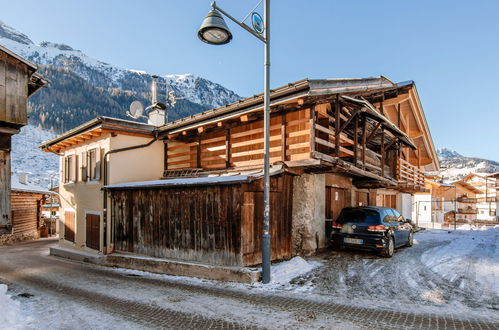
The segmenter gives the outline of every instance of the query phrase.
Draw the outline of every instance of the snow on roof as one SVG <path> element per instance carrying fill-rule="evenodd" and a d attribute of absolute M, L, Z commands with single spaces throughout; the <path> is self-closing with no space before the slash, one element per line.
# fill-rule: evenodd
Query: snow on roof
<path fill-rule="evenodd" d="M 39 193 L 44 194 L 50 194 L 51 192 L 47 189 L 38 186 L 32 183 L 28 182 L 27 184 L 21 183 L 18 175 L 14 174 L 12 174 L 11 179 L 11 190 L 22 191 Z"/>
<path fill-rule="evenodd" d="M 208 174 L 204 176 L 185 178 L 179 178 L 165 179 L 145 181 L 121 183 L 105 186 L 104 189 L 124 189 L 147 188 L 179 186 L 201 186 L 217 184 L 235 184 L 254 181 L 263 177 L 263 170 L 259 169 L 254 169 L 252 170 L 247 170 L 234 172 L 230 171 Z M 284 168 L 283 164 L 275 164 L 270 167 L 270 176 L 278 175 L 284 172 Z"/>
<path fill-rule="evenodd" d="M 212 176 L 189 178 L 161 179 L 163 180 L 144 181 L 123 183 L 108 185 L 103 188 L 108 189 L 122 189 L 145 188 L 165 187 L 178 186 L 198 186 L 220 184 L 235 184 L 240 183 L 247 182 L 251 181 L 252 177 L 248 175 L 235 175 L 231 176 Z"/>

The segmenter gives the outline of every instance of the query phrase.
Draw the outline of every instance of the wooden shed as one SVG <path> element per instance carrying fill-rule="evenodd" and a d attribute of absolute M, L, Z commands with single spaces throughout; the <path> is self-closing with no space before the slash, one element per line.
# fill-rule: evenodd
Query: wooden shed
<path fill-rule="evenodd" d="M 31 184 L 20 182 L 15 174 L 12 178 L 11 203 L 11 223 L 0 237 L 0 243 L 9 244 L 24 240 L 35 239 L 39 237 L 39 228 L 43 225 L 42 218 L 42 206 L 45 202 L 45 198 L 49 191 Z"/>
<path fill-rule="evenodd" d="M 162 258 L 172 258 L 228 266 L 247 266 L 261 263 L 261 238 L 263 219 L 263 181 L 260 175 L 225 175 L 212 177 L 181 178 L 121 184 L 105 187 L 111 194 L 112 206 L 113 239 L 115 250 Z M 284 172 L 271 177 L 271 217 L 272 260 L 291 258 L 292 201 L 292 189 L 293 179 L 290 174 Z"/>

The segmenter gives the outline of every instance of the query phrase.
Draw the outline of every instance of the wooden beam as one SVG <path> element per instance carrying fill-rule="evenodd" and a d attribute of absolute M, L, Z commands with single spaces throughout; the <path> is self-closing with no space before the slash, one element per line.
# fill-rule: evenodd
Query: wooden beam
<path fill-rule="evenodd" d="M 359 109 L 356 109 L 347 120 L 348 121 L 344 122 L 340 129 L 340 133 L 346 129 L 346 128 L 350 123 L 357 115 L 360 111 Z"/>
<path fill-rule="evenodd" d="M 202 126 L 197 128 L 197 132 L 200 134 L 204 132 L 204 127 Z"/>
<path fill-rule="evenodd" d="M 384 130 L 385 129 L 381 128 L 381 176 L 384 177 L 384 172 L 385 156 L 384 135 Z"/>
<path fill-rule="evenodd" d="M 335 108 L 335 153 L 338 158 L 340 151 L 340 124 L 340 112 L 341 106 L 340 108 L 339 94 L 336 95 Z"/>
<path fill-rule="evenodd" d="M 168 144 L 165 140 L 164 145 L 164 169 L 165 171 L 168 170 Z"/>
<path fill-rule="evenodd" d="M 201 134 L 198 134 L 197 152 L 196 155 L 197 156 L 196 163 L 197 164 L 196 166 L 197 168 L 201 168 Z"/>
<path fill-rule="evenodd" d="M 244 115 L 240 116 L 240 121 L 243 122 L 247 122 L 249 120 L 249 116 L 247 115 Z"/>
<path fill-rule="evenodd" d="M 223 126 L 223 122 L 222 121 L 218 121 L 220 122 L 217 122 L 217 127 L 222 127 Z"/>
<path fill-rule="evenodd" d="M 369 135 L 366 139 L 366 141 L 370 141 L 374 136 L 381 125 L 381 122 L 378 122 L 371 133 Z"/>
<path fill-rule="evenodd" d="M 228 128 L 226 129 L 225 146 L 225 152 L 226 168 L 227 168 L 231 167 L 231 163 L 230 165 L 231 159 L 231 148 L 230 133 L 230 129 Z"/>
<path fill-rule="evenodd" d="M 362 164 L 364 171 L 366 163 L 365 160 L 366 140 L 366 129 L 367 121 L 365 116 L 363 116 L 362 123 Z"/>
<path fill-rule="evenodd" d="M 282 152 L 281 150 L 282 156 L 282 161 L 286 161 L 286 118 L 286 114 L 284 113 L 282 113 L 281 118 L 281 134 Z"/>
<path fill-rule="evenodd" d="M 309 110 L 310 130 L 310 151 L 311 153 L 315 151 L 315 138 L 316 140 L 315 133 L 316 133 L 315 126 L 315 107 L 313 104 Z"/>
<path fill-rule="evenodd" d="M 354 150 L 353 164 L 356 166 L 357 166 L 358 148 L 358 129 L 359 119 L 357 116 L 354 123 L 354 134 L 353 138 L 354 144 L 353 150 Z"/>

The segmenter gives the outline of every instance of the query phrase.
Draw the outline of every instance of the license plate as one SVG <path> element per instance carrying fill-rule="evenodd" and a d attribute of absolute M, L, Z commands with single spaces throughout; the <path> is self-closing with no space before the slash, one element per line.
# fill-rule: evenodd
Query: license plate
<path fill-rule="evenodd" d="M 363 240 L 362 239 L 348 238 L 344 238 L 344 243 L 355 244 L 363 244 Z"/>

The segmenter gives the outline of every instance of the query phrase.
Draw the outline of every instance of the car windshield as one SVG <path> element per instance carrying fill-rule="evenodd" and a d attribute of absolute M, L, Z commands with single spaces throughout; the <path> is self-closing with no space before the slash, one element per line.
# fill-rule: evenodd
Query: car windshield
<path fill-rule="evenodd" d="M 363 209 L 343 209 L 337 221 L 335 222 L 342 223 L 354 222 L 357 223 L 379 223 L 380 219 L 379 213 L 373 210 Z"/>

